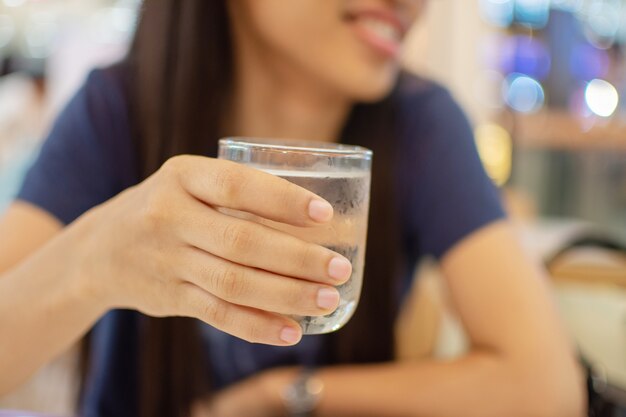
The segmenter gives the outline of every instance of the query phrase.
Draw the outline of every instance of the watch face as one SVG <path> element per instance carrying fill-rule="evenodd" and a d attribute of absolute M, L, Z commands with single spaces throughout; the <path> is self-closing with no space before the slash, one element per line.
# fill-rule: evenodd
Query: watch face
<path fill-rule="evenodd" d="M 292 416 L 305 416 L 314 411 L 321 397 L 323 389 L 323 384 L 319 379 L 312 377 L 310 373 L 305 372 L 300 378 L 286 389 L 283 396 L 285 407 Z"/>
<path fill-rule="evenodd" d="M 314 410 L 317 403 L 317 397 L 309 394 L 303 384 L 299 384 L 299 386 L 292 385 L 287 391 L 285 397 L 285 402 L 286 408 L 291 414 L 296 413 L 300 414 L 304 413 L 308 413 Z"/>

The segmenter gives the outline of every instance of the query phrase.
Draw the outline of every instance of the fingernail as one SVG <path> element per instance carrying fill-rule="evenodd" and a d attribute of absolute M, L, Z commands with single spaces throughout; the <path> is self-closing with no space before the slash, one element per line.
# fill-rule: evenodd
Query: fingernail
<path fill-rule="evenodd" d="M 289 344 L 295 344 L 299 342 L 301 338 L 301 331 L 292 327 L 284 327 L 281 332 L 280 335 L 280 339 L 285 342 Z"/>
<path fill-rule="evenodd" d="M 338 281 L 342 281 L 347 280 L 350 276 L 352 272 L 352 266 L 350 262 L 346 259 L 342 257 L 336 257 L 332 258 L 328 267 L 329 276 Z"/>
<path fill-rule="evenodd" d="M 321 308 L 327 310 L 336 308 L 339 302 L 340 297 L 338 291 L 335 289 L 327 288 L 323 288 L 319 290 L 317 297 L 317 305 Z"/>
<path fill-rule="evenodd" d="M 331 205 L 327 202 L 323 200 L 319 199 L 313 199 L 309 204 L 309 215 L 314 221 L 321 222 L 326 222 L 330 220 L 333 216 L 333 209 Z"/>

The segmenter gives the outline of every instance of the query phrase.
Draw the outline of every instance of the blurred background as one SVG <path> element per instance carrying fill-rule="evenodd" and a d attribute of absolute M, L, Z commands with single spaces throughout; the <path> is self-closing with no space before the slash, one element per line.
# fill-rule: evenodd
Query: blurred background
<path fill-rule="evenodd" d="M 406 68 L 447 85 L 463 106 L 474 125 L 477 145 L 488 173 L 502 191 L 503 198 L 531 255 L 541 258 L 548 267 L 560 309 L 584 359 L 592 366 L 598 387 L 615 403 L 626 405 L 626 227 L 626 0 L 432 0 L 424 17 L 411 32 L 404 55 Z M 0 0 L 0 213 L 10 201 L 56 114 L 84 79 L 90 67 L 106 65 L 123 57 L 135 26 L 140 0 Z M 398 327 L 399 358 L 414 359 L 427 355 L 447 358 L 461 353 L 466 345 L 462 329 L 446 302 L 445 291 L 439 280 L 436 265 L 425 263 L 418 273 L 422 275 Z M 0 408 L 25 408 L 67 414 L 73 400 L 72 354 L 45 370 L 22 391 L 0 401 Z M 626 415 L 617 408 L 612 415 Z"/>

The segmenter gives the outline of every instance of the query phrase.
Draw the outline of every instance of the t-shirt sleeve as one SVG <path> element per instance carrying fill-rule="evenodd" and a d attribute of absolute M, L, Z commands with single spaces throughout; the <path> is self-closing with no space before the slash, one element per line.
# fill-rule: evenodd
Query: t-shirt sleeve
<path fill-rule="evenodd" d="M 505 216 L 497 189 L 486 174 L 478 155 L 471 127 L 463 112 L 446 90 L 437 86 L 427 93 L 422 93 L 419 100 L 410 100 L 407 106 L 408 116 L 408 126 L 405 136 L 409 142 L 406 146 L 409 152 L 404 153 L 407 178 L 410 236 L 416 256 L 430 255 L 440 258 L 458 242 L 480 228 Z"/>
<path fill-rule="evenodd" d="M 94 70 L 88 77 L 85 83 L 67 105 L 56 120 L 33 165 L 27 173 L 17 198 L 35 205 L 47 211 L 65 224 L 69 224 L 89 209 L 109 199 L 122 190 L 128 174 L 130 161 L 129 136 L 127 125 L 126 104 L 119 85 L 114 80 L 113 75 L 106 70 Z"/>

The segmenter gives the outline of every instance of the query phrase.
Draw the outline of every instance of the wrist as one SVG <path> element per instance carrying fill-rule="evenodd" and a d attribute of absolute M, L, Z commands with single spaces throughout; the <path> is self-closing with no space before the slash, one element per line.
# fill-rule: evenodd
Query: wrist
<path fill-rule="evenodd" d="M 283 368 L 267 371 L 259 376 L 260 380 L 261 390 L 269 403 L 269 408 L 274 416 L 288 416 L 288 411 L 285 406 L 284 397 L 284 392 L 298 377 L 301 371 L 301 367 L 291 367 L 287 368 Z"/>
<path fill-rule="evenodd" d="M 288 413 L 289 417 L 312 417 L 317 410 L 323 394 L 324 388 L 324 384 L 317 376 L 314 368 L 303 368 L 296 380 L 288 387 L 283 391 L 283 400 Z"/>
<path fill-rule="evenodd" d="M 298 367 L 299 368 L 290 368 L 274 371 L 266 377 L 265 382 L 266 389 L 276 415 L 291 417 L 313 416 L 322 397 L 324 385 L 318 377 L 315 369 Z"/>
<path fill-rule="evenodd" d="M 97 312 L 103 314 L 112 307 L 104 284 L 106 280 L 101 279 L 98 272 L 102 269 L 96 257 L 99 252 L 94 240 L 97 240 L 94 220 L 89 214 L 84 216 L 68 227 L 67 232 L 68 247 L 66 251 L 67 260 L 66 260 L 68 283 L 71 292 L 77 303 Z"/>

